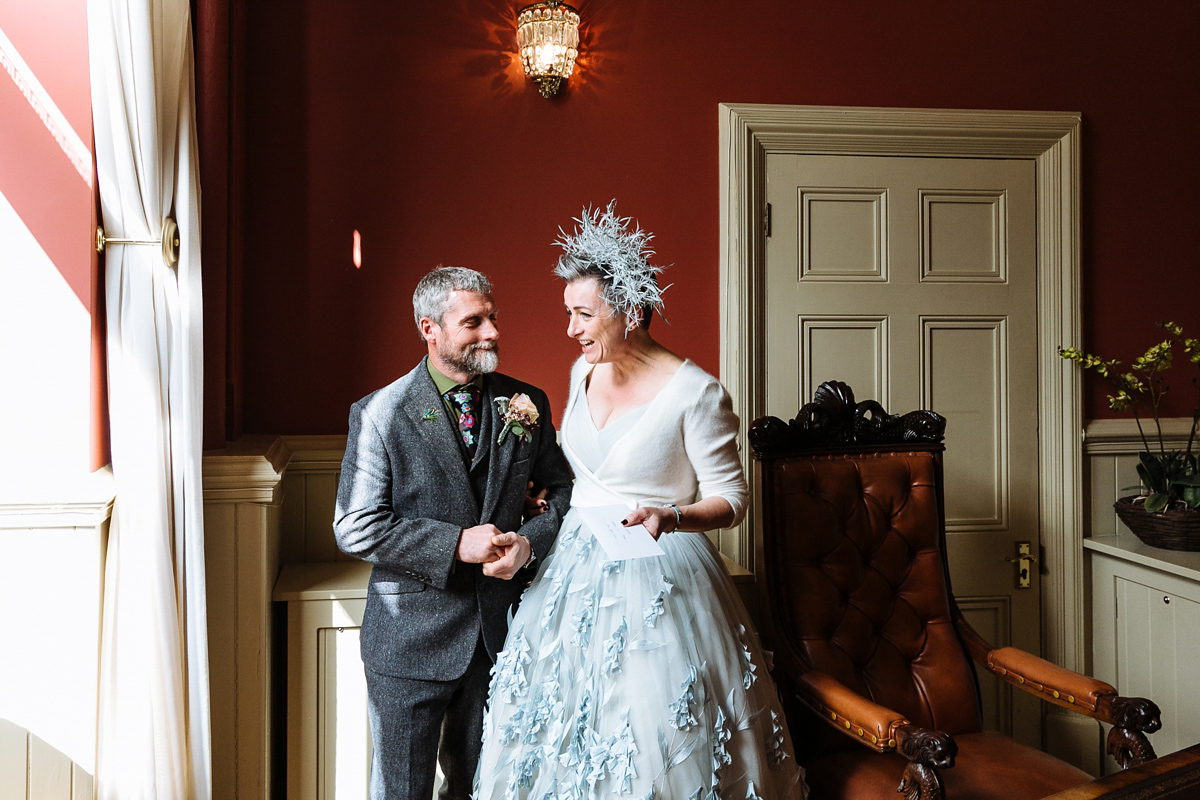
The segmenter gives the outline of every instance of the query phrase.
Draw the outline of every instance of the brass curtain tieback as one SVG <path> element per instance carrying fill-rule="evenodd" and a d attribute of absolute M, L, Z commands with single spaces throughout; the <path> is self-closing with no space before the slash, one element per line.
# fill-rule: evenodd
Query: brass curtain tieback
<path fill-rule="evenodd" d="M 177 225 L 172 218 L 166 217 L 163 223 L 162 238 L 158 239 L 148 240 L 106 237 L 102 227 L 97 227 L 96 234 L 96 242 L 97 252 L 105 252 L 107 244 L 161 245 L 163 260 L 167 266 L 174 267 L 178 260 L 180 247 L 180 239 Z"/>

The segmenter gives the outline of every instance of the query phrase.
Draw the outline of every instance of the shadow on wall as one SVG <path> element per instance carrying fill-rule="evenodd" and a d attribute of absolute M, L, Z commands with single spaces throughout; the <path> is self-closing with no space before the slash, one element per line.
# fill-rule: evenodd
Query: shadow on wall
<path fill-rule="evenodd" d="M 29 800 L 83 800 L 94 797 L 94 777 L 65 755 L 29 731 L 0 717 L 0 798 L 25 798 Z"/>

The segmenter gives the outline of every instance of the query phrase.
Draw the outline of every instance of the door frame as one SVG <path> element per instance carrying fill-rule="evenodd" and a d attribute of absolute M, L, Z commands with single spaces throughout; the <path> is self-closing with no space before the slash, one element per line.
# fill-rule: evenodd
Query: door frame
<path fill-rule="evenodd" d="M 1042 622 L 1044 657 L 1078 672 L 1086 668 L 1083 541 L 1081 376 L 1076 368 L 1058 356 L 1054 347 L 1081 342 L 1080 257 L 1080 113 L 1068 112 L 1024 112 L 973 110 L 901 109 L 720 103 L 720 262 L 721 378 L 743 423 L 738 434 L 743 465 L 757 491 L 758 478 L 746 435 L 750 422 L 765 414 L 765 196 L 766 156 L 774 153 L 1030 159 L 1036 163 L 1037 275 L 1039 514 L 1043 575 Z M 762 557 L 759 523 L 753 502 L 741 527 L 721 533 L 720 549 L 760 578 Z"/>

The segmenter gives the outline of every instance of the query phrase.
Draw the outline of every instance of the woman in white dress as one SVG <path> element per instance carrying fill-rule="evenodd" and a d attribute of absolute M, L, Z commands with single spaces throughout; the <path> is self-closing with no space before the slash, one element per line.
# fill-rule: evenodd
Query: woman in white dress
<path fill-rule="evenodd" d="M 744 607 L 704 531 L 733 526 L 743 517 L 748 492 L 736 450 L 737 419 L 725 388 L 703 370 L 653 341 L 647 330 L 651 312 L 663 308 L 647 233 L 614 214 L 611 203 L 605 212 L 585 210 L 576 233 L 558 240 L 565 252 L 554 272 L 564 279 L 569 335 L 579 342 L 583 355 L 572 368 L 570 394 L 562 426 L 563 447 L 577 476 L 571 505 L 555 546 L 522 599 L 493 672 L 475 800 L 559 800 L 625 796 L 640 800 L 797 800 L 806 796 L 802 770 L 796 765 L 778 698 Z M 645 525 L 666 555 L 611 560 L 576 509 L 620 504 L 629 510 L 622 522 Z"/>

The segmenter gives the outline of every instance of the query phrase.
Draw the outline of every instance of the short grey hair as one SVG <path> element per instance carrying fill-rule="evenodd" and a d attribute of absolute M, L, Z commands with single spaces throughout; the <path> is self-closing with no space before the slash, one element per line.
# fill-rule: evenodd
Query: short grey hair
<path fill-rule="evenodd" d="M 417 285 L 413 297 L 414 320 L 420 334 L 420 319 L 428 317 L 440 327 L 443 323 L 444 316 L 448 308 L 451 294 L 455 291 L 467 291 L 489 297 L 493 295 L 493 287 L 489 278 L 481 272 L 463 267 L 438 267 L 424 276 Z"/>

